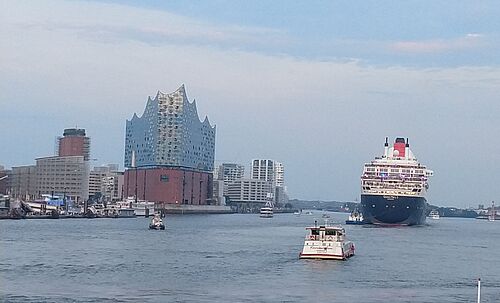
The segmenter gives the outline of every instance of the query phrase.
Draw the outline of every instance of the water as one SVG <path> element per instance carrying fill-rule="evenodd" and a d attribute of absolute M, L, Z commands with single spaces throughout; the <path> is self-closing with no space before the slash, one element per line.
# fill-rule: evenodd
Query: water
<path fill-rule="evenodd" d="M 305 228 L 317 219 L 322 223 L 321 212 L 310 215 L 277 214 L 273 219 L 263 219 L 256 215 L 174 215 L 166 217 L 167 231 L 148 231 L 148 219 L 141 218 L 123 219 L 0 220 L 0 301 L 5 302 L 476 302 L 476 277 L 482 277 L 482 302 L 500 302 L 500 222 L 469 219 L 454 219 L 428 220 L 428 226 L 399 228 L 369 228 L 361 226 L 345 226 L 348 236 L 356 245 L 356 256 L 346 261 L 299 260 L 298 256 L 303 244 Z M 344 221 L 348 214 L 331 213 L 333 221 Z"/>

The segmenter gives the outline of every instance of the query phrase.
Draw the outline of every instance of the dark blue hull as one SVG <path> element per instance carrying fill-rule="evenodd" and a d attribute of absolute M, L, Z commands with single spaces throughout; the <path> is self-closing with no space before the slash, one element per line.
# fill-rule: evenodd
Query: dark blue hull
<path fill-rule="evenodd" d="M 425 224 L 426 214 L 426 199 L 422 197 L 392 196 L 372 195 L 361 195 L 361 207 L 364 218 L 364 222 L 369 224 L 388 225 L 420 225 Z"/>
<path fill-rule="evenodd" d="M 347 220 L 346 219 L 345 224 L 350 225 L 363 225 L 366 223 L 363 221 L 353 221 Z"/>

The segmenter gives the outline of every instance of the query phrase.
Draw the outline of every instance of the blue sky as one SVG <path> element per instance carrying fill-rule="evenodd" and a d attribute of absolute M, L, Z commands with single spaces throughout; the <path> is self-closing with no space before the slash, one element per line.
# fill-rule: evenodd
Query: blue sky
<path fill-rule="evenodd" d="M 288 188 L 292 198 L 352 200 L 359 196 L 359 179 L 363 163 L 382 153 L 384 137 L 408 136 L 414 152 L 421 161 L 435 171 L 428 198 L 431 203 L 442 205 L 473 206 L 498 199 L 500 178 L 497 169 L 500 158 L 499 90 L 500 86 L 499 48 L 500 4 L 493 1 L 81 1 L 5 1 L 0 4 L 0 100 L 0 137 L 3 143 L 0 152 L 0 164 L 8 167 L 34 163 L 34 158 L 53 154 L 55 137 L 66 127 L 82 126 L 92 138 L 92 152 L 95 164 L 122 163 L 125 120 L 143 111 L 148 96 L 154 96 L 158 90 L 169 93 L 185 83 L 189 98 L 197 100 L 199 111 L 217 125 L 217 160 L 249 164 L 253 157 L 275 158 L 285 164 Z"/>

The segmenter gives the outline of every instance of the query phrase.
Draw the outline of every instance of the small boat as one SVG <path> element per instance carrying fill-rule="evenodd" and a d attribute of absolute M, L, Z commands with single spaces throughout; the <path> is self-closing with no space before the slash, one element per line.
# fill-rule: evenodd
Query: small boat
<path fill-rule="evenodd" d="M 165 228 L 165 224 L 164 226 L 163 221 L 160 214 L 155 214 L 152 219 L 149 225 L 149 229 L 160 230 L 164 230 Z"/>
<path fill-rule="evenodd" d="M 273 216 L 273 208 L 271 207 L 262 207 L 260 210 L 260 217 L 263 218 L 272 218 Z"/>
<path fill-rule="evenodd" d="M 295 217 L 296 216 L 300 216 L 301 215 L 301 211 L 298 210 L 294 212 Z"/>
<path fill-rule="evenodd" d="M 260 217 L 263 218 L 272 218 L 273 216 L 273 203 L 269 201 L 267 201 L 264 207 L 260 208 Z"/>
<path fill-rule="evenodd" d="M 440 219 L 440 216 L 438 211 L 434 209 L 435 210 L 433 210 L 429 213 L 429 217 L 433 219 Z"/>
<path fill-rule="evenodd" d="M 364 219 L 362 213 L 360 213 L 358 209 L 355 209 L 349 216 L 345 223 L 349 225 L 361 225 L 365 224 Z"/>
<path fill-rule="evenodd" d="M 306 235 L 304 246 L 299 258 L 304 259 L 330 259 L 345 260 L 354 255 L 355 251 L 354 243 L 345 239 L 345 230 L 340 226 L 330 226 L 325 223 L 325 225 L 318 225 L 316 221 L 314 226 L 305 228 L 308 232 L 307 237 Z"/>
<path fill-rule="evenodd" d="M 330 215 L 326 214 L 328 213 L 323 213 L 322 218 L 330 218 Z"/>

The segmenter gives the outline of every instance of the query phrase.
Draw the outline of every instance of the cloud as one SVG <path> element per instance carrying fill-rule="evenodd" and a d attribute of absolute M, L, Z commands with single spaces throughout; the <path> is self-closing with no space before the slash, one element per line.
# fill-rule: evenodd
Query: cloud
<path fill-rule="evenodd" d="M 288 187 L 293 197 L 353 200 L 359 193 L 359 176 L 362 163 L 379 154 L 379 144 L 385 136 L 403 135 L 410 138 L 417 155 L 437 173 L 431 189 L 431 199 L 464 203 L 465 199 L 483 199 L 500 194 L 498 172 L 483 171 L 466 183 L 477 190 L 472 193 L 456 190 L 453 181 L 443 175 L 462 176 L 464 165 L 472 169 L 498 162 L 500 145 L 490 140 L 500 132 L 498 94 L 500 83 L 500 69 L 494 67 L 412 68 L 401 66 L 372 66 L 353 59 L 348 61 L 303 59 L 288 55 L 272 55 L 255 51 L 242 50 L 240 46 L 257 37 L 267 42 L 277 34 L 273 30 L 205 24 L 167 13 L 108 4 L 56 1 L 17 6 L 19 2 L 0 12 L 0 41 L 8 41 L 1 46 L 0 75 L 0 136 L 10 147 L 23 146 L 20 152 L 1 150 L 0 158 L 8 165 L 29 164 L 31 159 L 53 152 L 53 139 L 66 127 L 77 125 L 84 127 L 92 138 L 92 154 L 102 162 L 122 162 L 125 120 L 143 111 L 148 96 L 159 90 L 168 92 L 185 83 L 190 100 L 196 98 L 200 116 L 208 115 L 211 122 L 217 124 L 217 159 L 245 163 L 255 157 L 270 157 L 285 162 Z M 485 142 L 490 142 L 487 149 L 476 148 Z M 483 160 L 467 162 L 471 155 Z M 203 43 L 195 42 L 206 35 Z"/>
<path fill-rule="evenodd" d="M 451 51 L 459 51 L 478 48 L 485 45 L 485 37 L 483 34 L 471 33 L 459 38 L 449 39 L 421 40 L 423 41 L 402 41 L 391 43 L 388 47 L 394 51 L 405 53 L 439 53 Z"/>
<path fill-rule="evenodd" d="M 1 15 L 3 24 L 12 28 L 32 30 L 37 28 L 57 32 L 73 32 L 84 38 L 98 40 L 102 42 L 117 43 L 129 40 L 155 45 L 170 44 L 176 43 L 180 44 L 209 45 L 239 48 L 254 45 L 279 45 L 286 44 L 289 39 L 284 31 L 260 27 L 248 27 L 232 25 L 217 25 L 163 11 L 132 7 L 124 5 L 77 1 L 73 2 L 52 0 L 43 3 L 23 2 L 23 1 L 7 3 Z"/>

